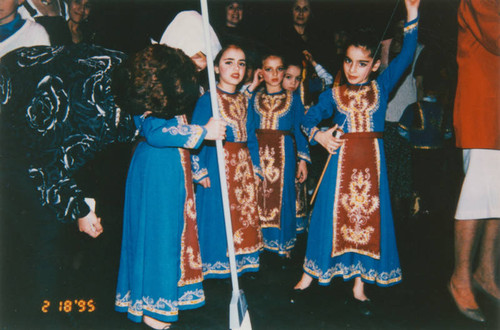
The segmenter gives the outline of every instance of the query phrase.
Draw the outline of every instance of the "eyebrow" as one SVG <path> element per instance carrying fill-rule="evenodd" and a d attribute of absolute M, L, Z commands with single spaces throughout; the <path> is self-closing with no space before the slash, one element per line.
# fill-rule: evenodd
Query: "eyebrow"
<path fill-rule="evenodd" d="M 227 57 L 228 58 L 223 58 L 221 59 L 222 61 L 231 60 L 235 61 L 235 58 Z M 240 59 L 237 61 L 242 62 L 240 61 L 246 62 L 246 59 Z"/>

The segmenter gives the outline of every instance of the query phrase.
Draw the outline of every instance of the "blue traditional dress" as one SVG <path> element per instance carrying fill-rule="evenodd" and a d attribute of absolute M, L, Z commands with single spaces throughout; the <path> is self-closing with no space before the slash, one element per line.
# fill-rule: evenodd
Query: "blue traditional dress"
<path fill-rule="evenodd" d="M 346 280 L 360 276 L 364 282 L 387 286 L 400 282 L 402 278 L 395 237 L 388 185 L 382 135 L 388 95 L 411 62 L 415 51 L 417 40 L 417 19 L 406 24 L 403 49 L 384 72 L 376 79 L 360 85 L 341 85 L 322 93 L 318 104 L 310 108 L 303 123 L 303 128 L 312 144 L 318 130 L 315 126 L 323 119 L 333 116 L 333 124 L 341 125 L 345 122 L 345 143 L 331 158 L 318 191 L 317 198 L 312 214 L 304 267 L 304 271 L 323 285 L 328 285 L 333 277 L 341 276 Z"/>
<path fill-rule="evenodd" d="M 224 142 L 225 170 L 228 189 L 230 208 L 238 274 L 259 271 L 259 254 L 262 249 L 262 235 L 258 213 L 257 200 L 257 184 L 255 174 L 260 171 L 257 139 L 255 133 L 255 126 L 252 114 L 247 112 L 248 98 L 241 93 L 227 93 L 217 88 L 217 97 L 221 118 L 227 123 L 226 138 Z M 196 183 L 206 178 L 210 178 L 211 186 L 207 188 L 196 184 L 196 202 L 198 214 L 198 223 L 204 278 L 226 278 L 230 276 L 230 270 L 220 180 L 215 143 L 206 141 L 198 152 L 193 152 L 192 157 L 193 177 Z M 193 124 L 205 125 L 212 116 L 210 93 L 205 93 L 198 101 L 192 119 Z"/>
<path fill-rule="evenodd" d="M 196 214 L 189 152 L 187 149 L 199 147 L 206 134 L 206 129 L 197 125 L 188 125 L 185 116 L 178 116 L 168 120 L 152 117 L 145 118 L 136 116 L 134 120 L 141 136 L 145 137 L 145 141 L 139 143 L 134 153 L 129 169 L 126 185 L 122 246 L 115 307 L 118 312 L 128 312 L 128 318 L 136 322 L 141 322 L 143 314 L 165 322 L 177 321 L 179 310 L 193 309 L 202 306 L 205 300 L 202 284 L 201 261 L 198 242 L 196 223 Z"/>
<path fill-rule="evenodd" d="M 297 157 L 310 163 L 309 150 L 307 140 L 299 128 L 304 116 L 304 108 L 298 96 L 294 96 L 292 92 L 286 91 L 270 94 L 264 89 L 260 89 L 253 97 L 250 103 L 251 111 L 256 117 L 258 130 L 257 135 L 259 146 L 260 165 L 262 169 L 264 178 L 259 191 L 259 211 L 264 241 L 264 248 L 280 255 L 288 255 L 295 244 L 296 240 L 296 202 L 295 181 Z"/>

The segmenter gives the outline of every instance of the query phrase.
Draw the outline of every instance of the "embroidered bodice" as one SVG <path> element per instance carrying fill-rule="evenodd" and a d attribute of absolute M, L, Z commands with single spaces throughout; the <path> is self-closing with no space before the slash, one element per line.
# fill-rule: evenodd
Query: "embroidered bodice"
<path fill-rule="evenodd" d="M 380 92 L 376 82 L 372 81 L 371 83 L 364 85 L 342 85 L 332 89 L 332 95 L 334 100 L 337 105 L 338 111 L 346 116 L 345 120 L 348 128 L 347 132 L 370 132 L 374 131 L 373 120 L 373 114 L 379 107 Z"/>
<path fill-rule="evenodd" d="M 336 124 L 347 133 L 370 132 L 383 132 L 385 123 L 385 114 L 390 93 L 413 60 L 418 38 L 418 18 L 405 24 L 403 46 L 399 55 L 393 59 L 386 70 L 375 79 L 364 84 L 356 85 L 345 84 L 324 92 L 320 95 L 318 103 L 309 109 L 302 123 L 302 129 L 307 136 L 311 144 L 317 143 L 314 138 L 320 128 L 316 127 L 323 119 L 332 118 L 332 126 Z"/>
<path fill-rule="evenodd" d="M 220 114 L 223 120 L 227 122 L 227 129 L 232 131 L 232 134 L 227 134 L 228 138 L 232 136 L 231 142 L 246 142 L 248 138 L 247 137 L 247 104 L 248 100 L 243 94 L 239 93 L 230 94 L 217 89 L 217 96 Z"/>
<path fill-rule="evenodd" d="M 260 124 L 260 129 L 279 129 L 279 120 L 289 112 L 290 112 L 292 100 L 292 93 L 288 91 L 275 94 L 267 94 L 263 88 L 256 94 L 254 101 L 255 102 L 254 106 L 261 119 Z"/>

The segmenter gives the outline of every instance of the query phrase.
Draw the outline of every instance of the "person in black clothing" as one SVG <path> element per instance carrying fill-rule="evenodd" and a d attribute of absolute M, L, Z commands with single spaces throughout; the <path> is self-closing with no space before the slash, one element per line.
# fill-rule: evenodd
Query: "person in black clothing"
<path fill-rule="evenodd" d="M 71 298 L 71 292 L 82 283 L 75 257 L 79 251 L 89 248 L 85 237 L 75 230 L 75 221 L 79 230 L 94 238 L 98 237 L 103 231 L 101 220 L 85 201 L 86 196 L 75 180 L 80 169 L 108 145 L 115 142 L 129 142 L 134 138 L 135 127 L 129 115 L 121 112 L 116 106 L 111 91 L 111 77 L 114 70 L 126 57 L 124 53 L 84 44 L 72 46 L 45 46 L 22 48 L 3 57 L 0 66 L 0 100 L 1 105 L 0 122 L 0 191 L 1 195 L 0 232 L 2 306 L 0 318 L 3 322 L 19 322 L 30 323 L 43 315 L 40 309 L 44 301 L 54 302 L 59 299 Z"/>

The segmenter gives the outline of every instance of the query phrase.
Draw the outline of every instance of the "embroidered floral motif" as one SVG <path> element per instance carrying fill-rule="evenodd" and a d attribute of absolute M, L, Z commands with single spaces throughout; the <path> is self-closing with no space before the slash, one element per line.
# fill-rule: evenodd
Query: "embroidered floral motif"
<path fill-rule="evenodd" d="M 186 177 L 185 184 L 186 197 L 184 205 L 184 226 L 181 238 L 180 262 L 181 274 L 178 284 L 179 287 L 187 285 L 201 282 L 203 279 L 201 271 L 202 267 L 201 258 L 199 247 L 198 235 L 198 231 L 196 219 L 195 199 L 193 188 L 189 151 L 179 148 L 179 152 L 184 175 Z"/>
<path fill-rule="evenodd" d="M 243 142 L 247 141 L 247 132 L 246 128 L 247 114 L 247 101 L 245 97 L 240 93 L 234 94 L 228 94 L 218 90 L 217 91 L 218 102 L 220 106 L 219 109 L 221 116 L 228 124 L 231 127 L 234 134 L 234 142 Z"/>
<path fill-rule="evenodd" d="M 404 34 L 411 33 L 417 29 L 418 25 L 418 21 L 405 27 L 404 28 Z"/>
<path fill-rule="evenodd" d="M 370 196 L 370 190 L 371 186 L 369 169 L 365 169 L 365 174 L 364 172 L 354 168 L 351 178 L 351 182 L 349 184 L 349 194 L 341 194 L 341 202 L 348 215 L 350 223 L 354 224 L 354 227 L 348 227 L 347 225 L 343 225 L 341 229 L 344 239 L 353 243 L 364 245 L 369 242 L 371 235 L 374 231 L 374 228 L 370 226 L 363 228 L 366 224 L 368 219 L 368 216 L 377 210 L 380 204 L 378 196 Z"/>
<path fill-rule="evenodd" d="M 265 164 L 263 167 L 263 173 L 265 177 L 268 181 L 273 183 L 277 181 L 280 177 L 280 169 L 274 165 L 275 161 L 275 155 L 276 153 L 274 149 L 266 145 L 263 149 L 260 155 L 261 162 Z"/>
<path fill-rule="evenodd" d="M 306 258 L 304 264 L 304 269 L 310 274 L 318 278 L 318 283 L 329 284 L 334 277 L 341 276 L 346 280 L 351 278 L 354 276 L 360 276 L 365 280 L 371 282 L 376 282 L 377 284 L 386 286 L 396 284 L 402 280 L 402 272 L 399 267 L 387 272 L 378 272 L 374 269 L 366 269 L 360 260 L 356 265 L 346 265 L 340 262 L 330 267 L 324 273 L 315 261 Z"/>
<path fill-rule="evenodd" d="M 43 135 L 54 129 L 57 123 L 66 121 L 69 114 L 69 109 L 68 96 L 64 88 L 64 84 L 61 78 L 56 76 L 45 76 L 37 85 L 36 93 L 29 106 L 27 109 L 26 115 L 29 126 Z"/>
<path fill-rule="evenodd" d="M 203 263 L 203 274 L 205 278 L 209 277 L 206 275 L 214 274 L 212 275 L 222 274 L 226 274 L 230 273 L 230 266 L 229 262 L 221 262 L 219 261 L 213 264 L 207 263 Z M 239 273 L 245 270 L 250 269 L 254 269 L 259 268 L 259 258 L 254 256 L 242 255 L 236 258 L 236 264 L 237 272 Z M 217 276 L 210 276 L 215 277 Z"/>
<path fill-rule="evenodd" d="M 379 102 L 380 92 L 377 84 L 374 79 L 370 84 L 362 87 L 357 86 L 343 85 L 332 88 L 333 97 L 338 106 L 339 111 L 347 116 L 348 132 L 352 133 L 359 132 L 373 132 L 373 126 L 372 115 L 379 107 Z"/>
<path fill-rule="evenodd" d="M 227 142 L 224 147 L 226 166 L 226 175 L 229 179 L 228 186 L 231 214 L 231 218 L 233 226 L 233 239 L 235 243 L 235 254 L 246 254 L 256 252 L 262 248 L 262 237 L 259 220 L 256 195 L 256 189 L 249 151 L 247 147 L 239 143 Z"/>
<path fill-rule="evenodd" d="M 284 181 L 284 167 L 285 163 L 284 156 L 284 152 L 285 140 L 284 135 L 278 135 L 262 133 L 258 133 L 259 145 L 260 145 L 259 152 L 261 166 L 263 173 L 264 179 L 260 188 L 262 189 L 259 202 L 259 211 L 262 228 L 273 227 L 280 228 L 280 224 L 282 197 L 282 193 Z"/>
<path fill-rule="evenodd" d="M 273 251 L 277 251 L 279 255 L 285 255 L 291 250 L 292 250 L 295 245 L 296 241 L 296 240 L 295 236 L 288 241 L 280 243 L 278 240 L 269 240 L 264 238 L 264 245 L 265 249 Z"/>
<path fill-rule="evenodd" d="M 278 94 L 268 95 L 262 88 L 257 94 L 255 98 L 255 108 L 261 117 L 261 122 L 260 129 L 278 129 L 279 119 L 285 115 L 290 111 L 290 107 L 292 100 L 292 93 L 288 91 Z"/>

